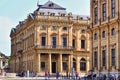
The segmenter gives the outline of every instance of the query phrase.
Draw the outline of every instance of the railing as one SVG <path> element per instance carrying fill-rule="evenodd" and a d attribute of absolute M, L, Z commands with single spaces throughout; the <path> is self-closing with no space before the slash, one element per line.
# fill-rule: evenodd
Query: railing
<path fill-rule="evenodd" d="M 43 46 L 39 45 L 36 45 L 35 48 L 40 48 L 53 49 L 73 49 L 73 47 L 71 46 L 66 46 L 54 45 L 47 45 Z"/>

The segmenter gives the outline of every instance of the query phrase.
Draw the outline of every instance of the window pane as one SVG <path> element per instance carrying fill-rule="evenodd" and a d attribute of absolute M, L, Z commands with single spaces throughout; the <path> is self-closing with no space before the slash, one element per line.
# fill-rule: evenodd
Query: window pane
<path fill-rule="evenodd" d="M 45 70 L 45 62 L 41 62 L 41 70 Z"/>
<path fill-rule="evenodd" d="M 98 61 L 98 57 L 97 52 L 94 52 L 94 67 L 97 67 Z"/>
<path fill-rule="evenodd" d="M 105 66 L 106 66 L 106 51 L 104 49 L 102 52 L 102 65 Z"/>
<path fill-rule="evenodd" d="M 81 48 L 84 49 L 85 47 L 85 40 L 81 40 Z"/>
<path fill-rule="evenodd" d="M 105 2 L 102 6 L 102 11 L 103 15 L 102 13 L 103 19 L 104 22 L 106 19 L 106 4 Z"/>
<path fill-rule="evenodd" d="M 96 24 L 98 21 L 98 10 L 97 6 L 94 10 L 94 23 Z"/>
<path fill-rule="evenodd" d="M 67 38 L 65 37 L 63 37 L 63 47 L 67 47 Z"/>
<path fill-rule="evenodd" d="M 67 68 L 67 63 L 65 62 L 63 62 L 63 70 L 66 70 Z"/>
<path fill-rule="evenodd" d="M 52 37 L 52 48 L 56 48 L 56 37 Z"/>
<path fill-rule="evenodd" d="M 111 55 L 112 62 L 111 60 L 112 64 L 112 66 L 115 66 L 116 65 L 115 61 L 116 62 L 115 58 L 116 60 L 115 53 L 115 49 L 112 49 L 111 52 L 112 57 Z"/>
<path fill-rule="evenodd" d="M 42 46 L 45 46 L 46 44 L 46 37 L 42 37 L 41 42 Z"/>

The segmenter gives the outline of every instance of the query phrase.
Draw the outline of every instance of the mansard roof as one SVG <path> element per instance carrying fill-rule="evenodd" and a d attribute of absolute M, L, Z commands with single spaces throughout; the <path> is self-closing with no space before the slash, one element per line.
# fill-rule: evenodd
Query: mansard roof
<path fill-rule="evenodd" d="M 66 8 L 64 8 L 55 3 L 51 1 L 46 2 L 44 5 L 39 5 L 38 4 L 39 8 L 50 9 L 57 9 L 62 10 L 66 10 Z"/>
<path fill-rule="evenodd" d="M 48 11 L 50 13 L 55 13 L 56 16 L 60 15 L 57 13 L 64 14 L 68 14 L 66 12 L 66 8 L 64 8 L 51 1 L 46 2 L 44 5 L 38 5 L 38 9 L 35 11 L 38 11 L 42 13 L 44 13 L 44 15 L 48 15 Z"/>
<path fill-rule="evenodd" d="M 8 58 L 6 55 L 0 52 L 0 58 Z"/>

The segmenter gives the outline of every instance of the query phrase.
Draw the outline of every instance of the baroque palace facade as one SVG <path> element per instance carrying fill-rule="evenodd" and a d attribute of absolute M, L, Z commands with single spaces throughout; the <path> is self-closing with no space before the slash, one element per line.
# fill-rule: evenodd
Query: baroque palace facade
<path fill-rule="evenodd" d="M 99 73 L 105 74 L 110 73 L 112 75 L 117 75 L 117 74 L 120 70 L 120 38 L 120 1 L 118 0 L 92 0 L 90 1 L 91 9 L 91 25 L 92 26 L 88 27 L 88 32 L 90 35 L 90 65 L 91 63 L 90 70 L 95 73 L 101 72 Z"/>
<path fill-rule="evenodd" d="M 89 70 L 89 35 L 86 31 L 89 21 L 89 17 L 85 16 L 76 15 L 72 15 L 72 13 L 67 13 L 65 8 L 62 7 L 56 4 L 51 1 L 49 1 L 43 5 L 38 5 L 38 9 L 35 10 L 34 13 L 30 13 L 28 17 L 23 21 L 19 22 L 15 29 L 14 27 L 11 31 L 10 38 L 11 36 L 11 59 L 12 57 L 11 64 L 11 72 L 13 72 L 20 73 L 20 72 L 29 70 L 31 72 L 35 72 L 43 74 L 46 71 L 51 73 L 55 73 L 58 71 L 61 73 L 66 73 L 66 71 L 71 72 L 73 67 L 77 73 L 78 72 L 82 75 L 86 75 Z"/>

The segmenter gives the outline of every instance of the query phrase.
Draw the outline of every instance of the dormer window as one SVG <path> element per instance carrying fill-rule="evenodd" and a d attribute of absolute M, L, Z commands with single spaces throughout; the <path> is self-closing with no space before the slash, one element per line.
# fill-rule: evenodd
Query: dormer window
<path fill-rule="evenodd" d="M 50 16 L 55 16 L 55 13 L 51 13 Z"/>
<path fill-rule="evenodd" d="M 44 12 L 40 12 L 40 15 L 44 15 Z"/>
<path fill-rule="evenodd" d="M 48 7 L 53 7 L 54 5 L 54 3 L 52 3 L 48 5 L 50 6 Z"/>
<path fill-rule="evenodd" d="M 65 14 L 61 14 L 61 16 L 65 16 Z"/>

